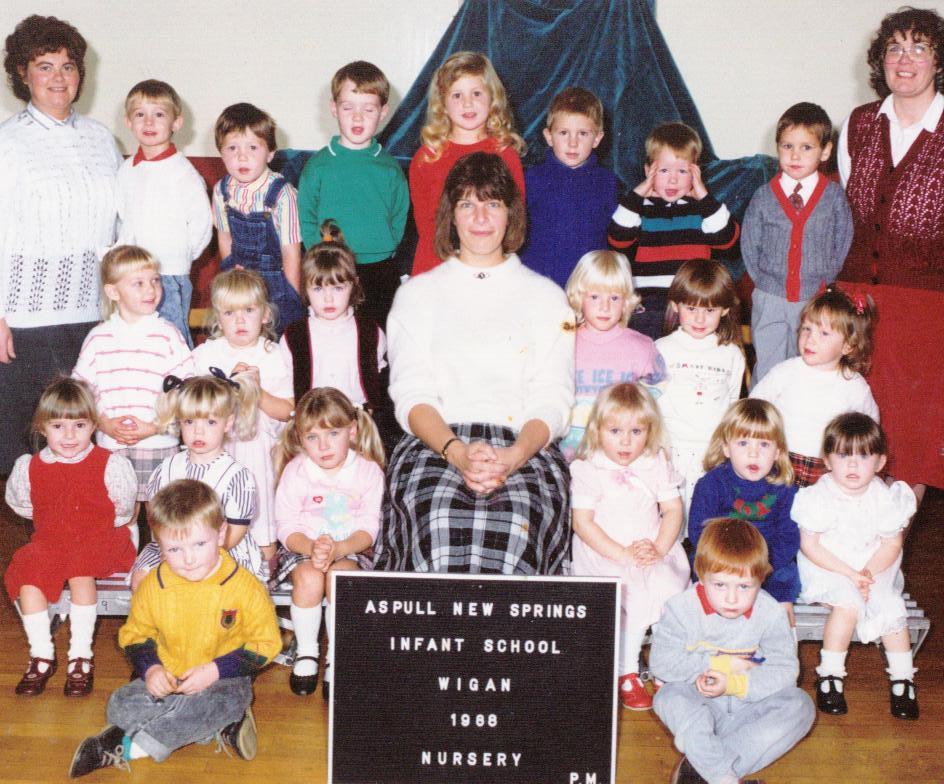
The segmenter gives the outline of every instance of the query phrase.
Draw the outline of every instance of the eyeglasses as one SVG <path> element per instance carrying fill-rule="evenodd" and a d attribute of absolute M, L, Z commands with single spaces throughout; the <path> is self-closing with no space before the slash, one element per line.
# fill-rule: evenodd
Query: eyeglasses
<path fill-rule="evenodd" d="M 899 43 L 890 43 L 885 47 L 884 60 L 891 62 L 896 62 L 900 61 L 903 55 L 907 53 L 911 61 L 917 63 L 922 63 L 927 61 L 931 58 L 933 51 L 933 47 L 925 43 L 915 43 L 910 46 L 905 46 Z"/>

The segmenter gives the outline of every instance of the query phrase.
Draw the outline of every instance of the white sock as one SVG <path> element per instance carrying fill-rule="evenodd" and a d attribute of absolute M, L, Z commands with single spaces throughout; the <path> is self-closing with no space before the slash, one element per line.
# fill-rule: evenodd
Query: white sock
<path fill-rule="evenodd" d="M 641 628 L 627 624 L 624 619 L 621 638 L 621 661 L 620 674 L 639 673 L 639 660 L 642 644 L 648 627 Z"/>
<path fill-rule="evenodd" d="M 327 602 L 325 606 L 325 617 L 328 646 L 328 657 L 325 668 L 324 679 L 327 682 L 331 682 L 331 672 L 330 667 L 331 663 L 331 642 L 333 638 L 334 628 L 334 607 L 333 602 Z"/>
<path fill-rule="evenodd" d="M 885 653 L 888 664 L 887 672 L 890 676 L 890 680 L 912 680 L 917 670 L 913 667 L 913 655 L 911 650 L 900 652 L 895 652 L 886 650 Z M 903 691 L 904 687 L 900 685 L 893 687 L 898 690 L 899 696 Z"/>
<path fill-rule="evenodd" d="M 122 742 L 123 753 L 122 755 L 124 759 L 131 760 L 144 758 L 150 756 L 147 752 L 136 743 L 127 735 L 125 735 Z"/>
<path fill-rule="evenodd" d="M 312 656 L 317 660 L 319 653 L 318 637 L 320 630 L 322 611 L 321 605 L 309 608 L 300 608 L 293 603 L 290 607 L 290 615 L 293 625 L 297 644 L 296 657 L 296 662 L 293 668 L 293 673 L 300 676 L 316 675 L 318 669 L 317 661 L 306 659 L 299 662 L 298 658 L 304 656 Z"/>
<path fill-rule="evenodd" d="M 820 654 L 820 663 L 815 670 L 820 677 L 833 676 L 844 678 L 847 674 L 844 666 L 847 653 L 847 651 L 829 651 L 825 649 L 821 649 Z"/>
<path fill-rule="evenodd" d="M 87 605 L 80 605 L 72 603 L 70 607 L 70 627 L 71 631 L 70 644 L 68 659 L 81 658 L 91 659 L 93 655 L 92 650 L 92 642 L 97 615 L 97 604 Z"/>
<path fill-rule="evenodd" d="M 26 614 L 21 616 L 29 647 L 30 656 L 53 660 L 55 655 L 54 647 L 50 629 L 50 620 L 48 611 L 44 610 L 36 613 Z"/>

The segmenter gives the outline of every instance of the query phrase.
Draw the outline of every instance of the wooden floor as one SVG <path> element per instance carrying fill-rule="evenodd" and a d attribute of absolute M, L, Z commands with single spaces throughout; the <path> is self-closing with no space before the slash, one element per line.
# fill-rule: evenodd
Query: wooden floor
<path fill-rule="evenodd" d="M 931 618 L 931 633 L 917 658 L 921 719 L 913 724 L 894 719 L 888 714 L 887 681 L 878 649 L 855 644 L 848 660 L 847 695 L 850 713 L 837 719 L 819 716 L 810 735 L 788 755 L 762 773 L 768 784 L 944 782 L 944 591 L 942 585 L 944 542 L 944 493 L 930 490 L 906 543 L 904 567 L 909 591 Z M 60 669 L 41 698 L 17 698 L 12 691 L 26 662 L 27 652 L 23 631 L 12 605 L 5 598 L 0 601 L 0 782 L 64 782 L 75 746 L 84 736 L 97 732 L 103 725 L 107 694 L 127 680 L 130 670 L 113 643 L 120 621 L 103 618 L 96 639 L 97 683 L 93 695 L 83 700 L 67 700 L 61 693 L 68 628 L 59 629 L 56 638 Z M 251 764 L 215 753 L 212 746 L 190 746 L 159 765 L 148 759 L 133 762 L 131 776 L 111 769 L 90 774 L 87 782 L 240 782 L 326 782 L 327 710 L 319 694 L 306 699 L 294 697 L 287 688 L 288 670 L 275 666 L 258 676 L 254 709 L 259 728 L 259 755 Z M 653 713 L 621 712 L 617 782 L 667 782 L 678 755 L 669 736 Z M 23 529 L 5 506 L 0 513 L 0 571 L 6 567 L 13 549 L 27 540 Z M 811 691 L 818 645 L 801 643 L 801 686 Z"/>

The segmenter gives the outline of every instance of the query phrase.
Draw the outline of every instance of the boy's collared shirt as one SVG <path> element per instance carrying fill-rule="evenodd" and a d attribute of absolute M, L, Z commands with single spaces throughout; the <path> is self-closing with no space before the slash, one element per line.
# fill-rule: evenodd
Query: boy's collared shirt
<path fill-rule="evenodd" d="M 779 178 L 779 184 L 787 198 L 793 193 L 798 182 L 801 186 L 798 192 L 803 200 L 805 206 L 811 198 L 821 176 L 819 172 L 815 172 L 800 180 L 795 179 L 784 172 L 781 172 Z"/>
<path fill-rule="evenodd" d="M 224 197 L 221 190 L 222 180 L 214 186 L 212 203 L 213 211 L 213 222 L 218 231 L 229 232 L 226 205 L 230 206 L 244 214 L 265 211 L 265 197 L 271 184 L 279 175 L 267 168 L 263 174 L 253 182 L 246 184 L 239 183 L 234 177 L 230 176 L 227 192 Z M 294 244 L 301 241 L 296 191 L 290 183 L 286 182 L 279 196 L 272 214 L 272 219 L 282 246 Z"/>
<path fill-rule="evenodd" d="M 221 678 L 248 675 L 265 665 L 281 649 L 281 640 L 273 604 L 265 587 L 249 572 L 236 564 L 229 554 L 220 549 L 221 562 L 217 569 L 201 581 L 191 582 L 173 573 L 165 562 L 150 572 L 134 594 L 128 620 L 119 631 L 118 641 L 142 677 L 151 665 L 160 664 L 177 677 L 192 667 L 212 661 L 217 664 Z"/>
<path fill-rule="evenodd" d="M 171 157 L 178 151 L 172 142 L 166 150 L 152 158 L 147 158 L 144 156 L 143 149 L 139 146 L 133 158 L 132 163 L 133 167 L 146 162 L 154 163 Z"/>

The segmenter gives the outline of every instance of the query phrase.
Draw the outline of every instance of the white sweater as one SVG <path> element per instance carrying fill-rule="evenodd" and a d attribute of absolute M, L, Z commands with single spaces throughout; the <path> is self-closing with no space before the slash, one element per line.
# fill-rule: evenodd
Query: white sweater
<path fill-rule="evenodd" d="M 730 404 L 739 398 L 745 367 L 744 352 L 735 344 L 718 345 L 717 336 L 713 334 L 700 339 L 693 338 L 680 328 L 655 342 L 665 362 L 668 378 L 658 387 L 661 392 L 657 402 L 673 446 L 690 445 L 702 445 L 707 446 L 715 429 Z"/>
<path fill-rule="evenodd" d="M 111 134 L 102 124 L 74 113 L 65 122 L 56 121 L 30 106 L 0 124 L 0 282 L 0 314 L 11 328 L 31 328 L 99 320 L 99 253 L 113 243 L 117 211 L 116 172 L 121 160 Z"/>
<path fill-rule="evenodd" d="M 820 457 L 825 427 L 834 417 L 847 412 L 861 412 L 879 421 L 879 410 L 866 380 L 858 372 L 847 378 L 839 371 L 821 371 L 807 365 L 800 356 L 779 363 L 770 370 L 751 392 L 751 397 L 767 400 L 778 408 L 783 418 L 788 450 L 805 456 Z"/>
<path fill-rule="evenodd" d="M 390 393 L 400 425 L 409 432 L 408 414 L 418 404 L 429 404 L 449 423 L 486 422 L 518 430 L 527 420 L 538 419 L 547 425 L 552 439 L 565 435 L 574 398 L 574 317 L 563 291 L 553 282 L 524 266 L 514 253 L 501 264 L 483 271 L 469 266 L 452 257 L 430 271 L 414 277 L 398 290 L 388 320 L 388 358 L 391 370 Z"/>
<path fill-rule="evenodd" d="M 135 244 L 151 252 L 159 260 L 161 274 L 172 276 L 189 276 L 192 261 L 200 255 L 209 243 L 212 232 L 211 210 L 205 182 L 185 156 L 178 152 L 169 157 L 156 161 L 142 161 L 135 166 L 133 156 L 122 163 L 118 173 L 119 207 L 120 226 L 118 240 L 119 244 Z"/>

